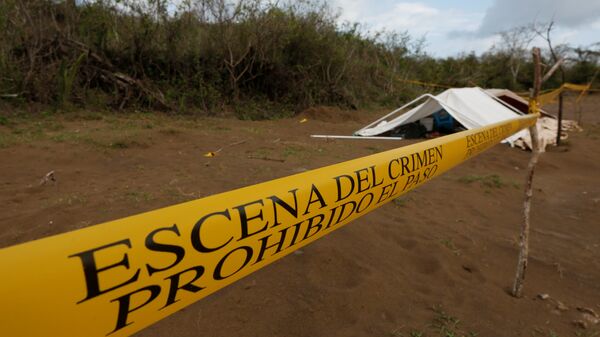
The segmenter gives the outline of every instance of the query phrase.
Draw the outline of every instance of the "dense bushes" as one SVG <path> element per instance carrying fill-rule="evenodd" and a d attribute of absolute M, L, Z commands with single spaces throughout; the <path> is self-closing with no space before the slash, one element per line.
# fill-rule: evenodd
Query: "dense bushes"
<path fill-rule="evenodd" d="M 74 106 L 116 108 L 143 107 L 173 111 L 210 113 L 230 107 L 244 118 L 268 118 L 300 110 L 311 105 L 326 104 L 353 108 L 370 104 L 397 105 L 427 89 L 402 80 L 407 79 L 444 83 L 454 86 L 476 85 L 490 87 L 507 87 L 520 90 L 529 86 L 531 67 L 525 60 L 518 78 L 513 79 L 506 69 L 509 56 L 497 51 L 491 51 L 479 57 L 471 54 L 445 59 L 434 59 L 422 52 L 423 43 L 405 34 L 389 33 L 370 34 L 351 24 L 340 26 L 334 14 L 323 2 L 293 1 L 278 5 L 262 0 L 183 0 L 114 1 L 108 0 L 58 2 L 49 0 L 2 0 L 0 8 L 0 95 L 15 104 L 34 102 L 59 108 Z M 568 68 L 568 76 L 579 82 L 588 80 L 598 66 L 587 60 Z"/>

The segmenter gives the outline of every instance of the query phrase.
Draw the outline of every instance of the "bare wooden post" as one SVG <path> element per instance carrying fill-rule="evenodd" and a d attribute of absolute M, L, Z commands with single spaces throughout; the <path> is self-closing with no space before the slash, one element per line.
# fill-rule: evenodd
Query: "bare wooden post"
<path fill-rule="evenodd" d="M 559 98 L 558 117 L 558 122 L 556 140 L 556 146 L 560 146 L 562 130 L 563 110 L 563 92 L 562 90 L 559 94 Z M 563 82 L 564 84 L 564 80 L 563 78 Z"/>
<path fill-rule="evenodd" d="M 580 103 L 583 98 L 591 88 L 593 83 L 595 80 L 600 71 L 600 69 L 597 69 L 588 84 L 587 89 L 581 92 L 575 102 L 576 109 L 577 121 L 578 125 L 582 126 L 582 109 Z"/>
<path fill-rule="evenodd" d="M 559 99 L 558 120 L 557 134 L 556 143 L 556 147 L 560 146 L 562 131 L 563 109 L 563 102 L 564 90 L 562 90 L 559 94 Z M 565 77 L 565 73 L 563 68 L 561 64 L 560 66 L 561 76 L 561 87 L 564 86 L 566 80 Z M 553 53 L 554 58 L 555 62 L 559 63 L 556 56 L 557 55 Z"/>
<path fill-rule="evenodd" d="M 528 129 L 531 135 L 532 153 L 528 166 L 527 173 L 525 191 L 523 220 L 521 230 L 519 248 L 520 248 L 516 274 L 512 290 L 512 295 L 516 297 L 521 297 L 524 280 L 528 262 L 529 243 L 530 215 L 531 199 L 533 194 L 532 190 L 533 178 L 536 165 L 540 154 L 538 140 L 538 135 L 536 123 Z M 530 113 L 538 113 L 538 98 L 541 87 L 541 75 L 540 48 L 533 48 L 532 52 L 534 61 L 534 84 L 529 103 L 529 107 Z"/>

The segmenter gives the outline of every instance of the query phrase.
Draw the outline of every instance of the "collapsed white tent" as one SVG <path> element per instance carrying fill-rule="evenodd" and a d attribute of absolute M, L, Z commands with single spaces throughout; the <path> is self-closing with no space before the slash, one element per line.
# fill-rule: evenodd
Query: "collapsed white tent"
<path fill-rule="evenodd" d="M 524 114 L 524 112 L 497 97 L 496 95 L 506 95 L 507 90 L 484 90 L 478 87 L 471 88 L 455 88 L 449 89 L 435 96 L 430 94 L 423 95 L 355 132 L 354 135 L 367 137 L 378 136 L 391 133 L 395 129 L 401 126 L 420 121 L 443 109 L 464 127 L 468 129 L 472 129 L 511 119 Z M 524 130 L 504 140 L 512 146 L 517 145 L 523 148 L 530 143 L 530 136 L 528 130 Z M 553 143 L 550 131 L 542 133 L 544 128 L 539 120 L 537 126 L 542 136 L 542 152 L 547 144 Z M 512 97 L 527 102 L 510 91 Z"/>
<path fill-rule="evenodd" d="M 385 116 L 355 132 L 355 135 L 364 136 L 375 136 L 384 134 L 402 125 L 414 123 L 443 109 L 467 129 L 472 129 L 514 118 L 522 113 L 497 99 L 480 88 L 457 88 L 449 89 L 435 96 L 428 94 L 423 95 Z M 422 103 L 411 109 L 409 108 L 422 101 Z M 393 117 L 405 111 L 407 111 L 397 117 Z"/>

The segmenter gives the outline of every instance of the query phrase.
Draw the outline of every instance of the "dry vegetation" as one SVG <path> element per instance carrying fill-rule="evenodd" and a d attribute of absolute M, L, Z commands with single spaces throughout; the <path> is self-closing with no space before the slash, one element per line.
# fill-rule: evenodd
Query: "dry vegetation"
<path fill-rule="evenodd" d="M 503 33 L 502 42 L 482 55 L 468 54 L 440 59 L 433 58 L 424 52 L 425 40 L 394 32 L 369 32 L 355 23 L 339 24 L 335 13 L 326 3 L 315 0 L 272 2 L 264 0 L 190 0 L 182 1 L 160 0 L 138 1 L 88 0 L 84 1 L 4 0 L 0 7 L 0 103 L 26 110 L 54 111 L 73 108 L 148 109 L 207 114 L 228 110 L 245 119 L 259 119 L 286 116 L 303 110 L 307 107 L 323 104 L 351 108 L 379 105 L 397 105 L 427 89 L 403 81 L 413 79 L 456 86 L 504 87 L 521 90 L 531 87 L 532 67 L 526 51 L 534 28 L 522 27 Z M 567 54 L 570 60 L 565 68 L 565 80 L 585 84 L 598 68 L 596 45 L 586 48 L 554 47 L 545 59 Z M 558 86 L 557 78 L 548 87 Z"/>

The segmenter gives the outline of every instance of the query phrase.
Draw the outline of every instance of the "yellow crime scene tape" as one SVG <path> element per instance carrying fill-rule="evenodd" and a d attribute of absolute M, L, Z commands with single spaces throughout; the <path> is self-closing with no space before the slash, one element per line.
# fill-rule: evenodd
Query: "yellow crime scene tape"
<path fill-rule="evenodd" d="M 583 84 L 563 83 L 560 87 L 552 89 L 547 89 L 542 91 L 538 99 L 538 103 L 542 106 L 555 102 L 560 93 L 567 91 L 576 91 L 580 93 L 576 99 L 576 103 L 580 103 L 581 101 L 588 92 L 599 92 L 600 90 L 591 88 L 592 84 L 591 82 L 587 84 Z M 444 84 L 434 83 L 408 79 L 396 78 L 397 81 L 427 87 L 444 88 L 448 89 L 451 88 L 455 88 L 455 86 L 451 86 Z M 515 92 L 520 96 L 526 99 L 530 96 L 530 92 Z M 477 86 L 474 82 L 469 84 L 473 86 Z"/>
<path fill-rule="evenodd" d="M 444 88 L 449 89 L 454 87 L 448 85 L 435 83 L 430 82 L 426 82 L 415 80 L 406 79 L 396 78 L 396 80 L 401 82 L 419 85 L 421 86 L 432 87 Z"/>
<path fill-rule="evenodd" d="M 508 136 L 536 122 L 536 113 L 481 128 L 462 132 L 227 192 L 192 201 L 2 249 L 0 253 L 1 287 L 0 328 L 3 336 L 123 336 L 130 335 L 314 241 L 424 183 L 496 144 Z"/>
<path fill-rule="evenodd" d="M 580 92 L 575 101 L 578 105 L 589 92 L 594 92 L 598 91 L 600 90 L 591 88 L 592 82 L 583 85 L 579 84 L 567 83 L 563 83 L 560 87 L 553 89 L 547 89 L 541 92 L 538 101 L 539 105 L 542 107 L 552 103 L 555 103 L 560 94 L 567 91 L 573 91 Z M 519 95 L 524 98 L 528 98 L 530 93 L 526 92 L 520 92 Z"/>

